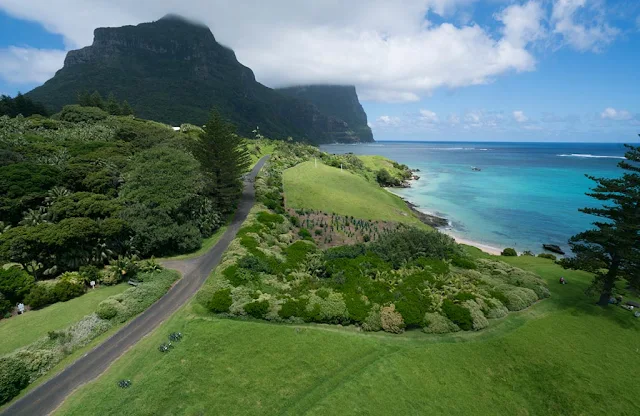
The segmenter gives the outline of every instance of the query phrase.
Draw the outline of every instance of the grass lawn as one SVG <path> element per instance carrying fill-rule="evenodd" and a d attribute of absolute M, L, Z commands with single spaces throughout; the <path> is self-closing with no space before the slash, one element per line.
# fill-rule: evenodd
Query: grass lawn
<path fill-rule="evenodd" d="M 395 168 L 393 164 L 393 161 L 385 157 L 377 155 L 360 155 L 358 157 L 368 169 L 370 169 L 376 172 L 383 168 L 389 172 L 391 176 L 398 179 L 402 179 L 401 172 L 400 170 Z"/>
<path fill-rule="evenodd" d="M 316 168 L 313 161 L 309 161 L 284 171 L 283 178 L 287 207 L 296 209 L 303 208 L 350 216 L 363 219 L 403 222 L 418 225 L 422 224 L 407 207 L 404 201 L 387 191 L 355 174 L 319 163 Z"/>
<path fill-rule="evenodd" d="M 265 143 L 263 142 L 259 143 L 260 149 L 259 153 L 254 155 L 253 151 L 256 145 L 256 142 L 249 140 L 247 144 L 247 147 L 250 152 L 251 164 L 251 170 L 259 160 L 264 156 L 273 153 L 275 149 L 275 144 L 269 143 Z"/>
<path fill-rule="evenodd" d="M 88 291 L 85 295 L 65 302 L 60 302 L 36 311 L 30 311 L 24 314 L 0 321 L 0 356 L 27 345 L 46 335 L 50 331 L 62 329 L 78 321 L 85 316 L 95 311 L 99 303 L 108 297 L 122 292 L 128 288 L 127 283 L 114 286 L 107 286 Z"/>
<path fill-rule="evenodd" d="M 56 414 L 64 415 L 107 414 L 188 414 L 260 415 L 265 414 L 442 414 L 567 415 L 601 414 L 640 415 L 640 386 L 633 378 L 640 370 L 640 321 L 620 308 L 601 309 L 582 294 L 591 279 L 588 273 L 564 270 L 549 260 L 526 257 L 502 258 L 514 265 L 538 272 L 549 284 L 553 296 L 524 311 L 509 314 L 507 318 L 495 321 L 485 331 L 441 336 L 412 332 L 400 336 L 358 333 L 354 329 L 322 325 L 287 326 L 262 322 L 218 319 L 201 310 L 195 303 L 188 305 L 121 358 L 99 379 L 81 388 L 66 401 Z M 184 338 L 170 353 L 162 354 L 156 349 L 171 331 L 183 331 Z M 133 386 L 122 390 L 115 384 L 122 379 L 132 379 Z M 569 285 L 557 284 L 560 275 L 565 276 Z"/>

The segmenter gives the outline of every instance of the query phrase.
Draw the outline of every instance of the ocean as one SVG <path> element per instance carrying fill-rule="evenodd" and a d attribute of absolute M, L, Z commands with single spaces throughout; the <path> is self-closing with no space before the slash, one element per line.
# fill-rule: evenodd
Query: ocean
<path fill-rule="evenodd" d="M 322 150 L 331 153 L 352 153 L 362 155 L 382 155 L 419 170 L 420 179 L 412 182 L 411 188 L 392 190 L 397 194 L 419 206 L 419 210 L 449 219 L 450 226 L 446 230 L 449 234 L 481 244 L 497 248 L 512 247 L 520 252 L 527 250 L 540 254 L 543 243 L 556 244 L 567 250 L 569 237 L 590 227 L 595 217 L 578 212 L 579 207 L 598 206 L 598 201 L 585 195 L 594 184 L 585 174 L 606 177 L 620 176 L 622 170 L 616 166 L 626 151 L 622 144 L 550 143 L 446 142 L 377 142 L 369 144 L 320 146 Z M 482 170 L 474 172 L 473 166 Z"/>

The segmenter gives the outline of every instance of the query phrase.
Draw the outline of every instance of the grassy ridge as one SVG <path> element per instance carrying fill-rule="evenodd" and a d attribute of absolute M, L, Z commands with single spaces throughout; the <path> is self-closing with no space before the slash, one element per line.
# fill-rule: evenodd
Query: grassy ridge
<path fill-rule="evenodd" d="M 0 355 L 8 353 L 18 348 L 25 346 L 42 337 L 46 336 L 48 332 L 65 328 L 81 319 L 85 316 L 95 311 L 98 304 L 103 300 L 111 296 L 122 292 L 129 287 L 125 283 L 115 286 L 98 288 L 90 291 L 84 295 L 68 301 L 54 304 L 40 310 L 27 312 L 23 315 L 0 321 Z"/>
<path fill-rule="evenodd" d="M 283 177 L 287 207 L 297 209 L 310 209 L 339 214 L 364 219 L 402 222 L 412 224 L 422 224 L 411 212 L 400 198 L 388 192 L 360 176 L 347 171 L 325 165 L 318 161 L 317 168 L 312 160 L 298 165 L 285 171 Z"/>
<path fill-rule="evenodd" d="M 114 364 L 105 375 L 70 397 L 57 414 L 84 415 L 89 405 L 98 414 L 276 414 L 412 414 L 428 412 L 438 414 L 637 414 L 640 408 L 634 399 L 640 391 L 636 384 L 620 373 L 637 374 L 640 370 L 636 347 L 640 339 L 640 325 L 629 313 L 617 308 L 601 310 L 582 294 L 591 279 L 587 273 L 564 270 L 546 259 L 521 257 L 506 260 L 513 265 L 537 272 L 549 282 L 553 297 L 522 312 L 510 314 L 484 331 L 440 336 L 411 332 L 401 336 L 366 334 L 324 325 L 292 326 L 218 319 L 200 311 L 195 303 L 185 308 Z M 155 350 L 171 331 L 182 331 L 186 337 L 169 353 L 164 355 Z M 130 378 L 134 385 L 125 391 L 117 387 L 117 380 Z M 565 287 L 556 283 L 561 274 L 570 282 Z"/>
<path fill-rule="evenodd" d="M 375 155 L 359 155 L 358 157 L 363 163 L 365 167 L 372 170 L 376 172 L 383 168 L 387 170 L 391 176 L 398 179 L 402 179 L 402 171 L 396 168 L 392 160 L 387 158 L 383 156 Z"/>

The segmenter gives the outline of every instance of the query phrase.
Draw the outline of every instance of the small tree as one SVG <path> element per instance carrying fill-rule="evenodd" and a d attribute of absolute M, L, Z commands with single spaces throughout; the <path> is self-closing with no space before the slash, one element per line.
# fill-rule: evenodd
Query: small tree
<path fill-rule="evenodd" d="M 99 92 L 95 91 L 91 94 L 90 99 L 90 105 L 94 107 L 97 107 L 103 109 L 105 108 L 105 104 L 103 99 Z"/>
<path fill-rule="evenodd" d="M 134 112 L 128 101 L 125 100 L 122 105 L 120 109 L 120 114 L 123 115 L 132 115 L 135 113 Z"/>
<path fill-rule="evenodd" d="M 628 149 L 625 160 L 617 165 L 625 171 L 622 177 L 610 179 L 587 176 L 598 184 L 587 195 L 605 203 L 601 208 L 581 208 L 581 212 L 599 217 L 605 220 L 592 223 L 596 228 L 574 235 L 569 241 L 574 257 L 564 259 L 560 262 L 565 268 L 580 269 L 596 273 L 590 290 L 597 290 L 600 294 L 598 305 L 607 306 L 617 280 L 626 279 L 628 283 L 637 286 L 640 282 L 640 147 L 625 145 Z"/>
<path fill-rule="evenodd" d="M 107 100 L 106 104 L 105 109 L 109 114 L 114 115 L 120 115 L 121 111 L 120 105 L 119 105 L 114 96 L 113 93 L 110 93 Z"/>

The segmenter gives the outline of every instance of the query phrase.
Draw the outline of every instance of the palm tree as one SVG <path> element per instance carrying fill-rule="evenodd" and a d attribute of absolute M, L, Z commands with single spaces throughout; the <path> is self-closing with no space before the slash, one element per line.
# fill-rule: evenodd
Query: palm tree
<path fill-rule="evenodd" d="M 45 207 L 39 207 L 36 209 L 30 209 L 23 214 L 23 219 L 19 223 L 19 225 L 31 226 L 35 226 L 43 223 L 47 223 L 49 218 L 48 212 Z"/>
<path fill-rule="evenodd" d="M 64 197 L 70 195 L 71 192 L 67 189 L 63 187 L 59 186 L 56 186 L 52 188 L 47 192 L 47 198 L 46 196 L 45 201 L 49 206 L 59 198 Z"/>
<path fill-rule="evenodd" d="M 95 247 L 93 249 L 91 256 L 91 262 L 97 264 L 103 265 L 105 264 L 114 257 L 114 253 L 103 240 L 99 240 Z"/>

